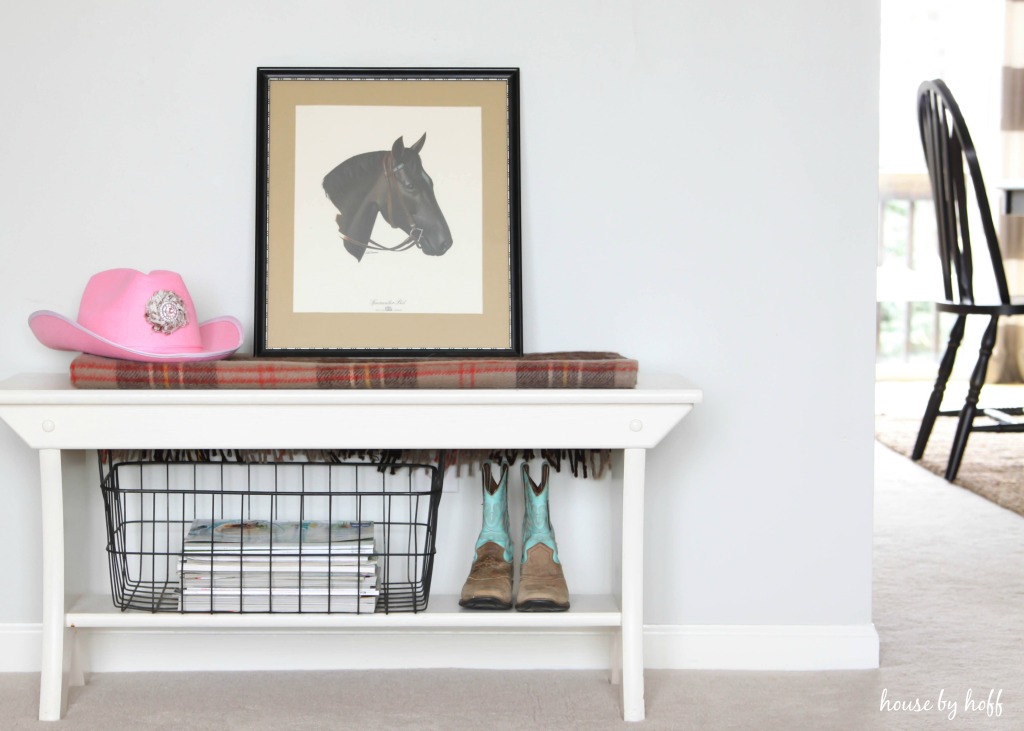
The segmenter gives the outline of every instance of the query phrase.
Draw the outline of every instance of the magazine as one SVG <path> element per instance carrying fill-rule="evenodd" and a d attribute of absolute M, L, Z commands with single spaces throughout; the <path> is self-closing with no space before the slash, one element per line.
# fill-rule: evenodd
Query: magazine
<path fill-rule="evenodd" d="M 181 573 L 182 588 L 186 591 L 195 588 L 264 588 L 271 587 L 284 589 L 295 588 L 361 588 L 369 591 L 377 586 L 376 572 L 372 571 L 368 574 L 334 574 L 316 573 L 312 574 L 284 572 L 193 572 L 185 571 Z"/>
<path fill-rule="evenodd" d="M 374 526 L 372 522 L 334 521 L 277 521 L 231 519 L 227 520 L 194 520 L 184 540 L 183 551 L 212 551 L 264 550 L 276 548 L 311 550 L 322 548 L 342 550 L 348 544 L 367 545 L 373 542 Z"/>
<path fill-rule="evenodd" d="M 189 588 L 183 589 L 183 596 L 207 596 L 214 595 L 234 597 L 245 596 L 269 596 L 280 597 L 287 596 L 296 597 L 300 596 L 304 599 L 308 597 L 344 596 L 379 596 L 379 590 L 371 586 L 363 588 L 354 585 L 350 587 L 294 588 L 267 587 L 257 588 L 253 587 L 213 588 Z"/>
<path fill-rule="evenodd" d="M 179 560 L 178 571 L 205 572 L 232 572 L 247 571 L 285 573 L 318 573 L 371 575 L 375 573 L 378 563 L 378 557 L 373 555 L 328 555 L 276 556 L 258 555 L 190 554 Z"/>
<path fill-rule="evenodd" d="M 304 558 L 316 555 L 372 555 L 376 553 L 374 549 L 375 543 L 371 538 L 365 540 L 341 542 L 329 544 L 286 544 L 274 542 L 270 544 L 194 542 L 183 544 L 184 555 L 200 554 L 208 557 L 215 554 L 228 554 L 236 557 L 241 554 L 263 556 L 291 556 L 296 558 L 301 554 Z"/>

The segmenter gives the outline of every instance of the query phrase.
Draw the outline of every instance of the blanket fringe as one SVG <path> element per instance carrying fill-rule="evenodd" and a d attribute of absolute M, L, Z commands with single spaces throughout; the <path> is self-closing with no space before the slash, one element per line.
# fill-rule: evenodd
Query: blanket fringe
<path fill-rule="evenodd" d="M 383 472 L 402 464 L 438 464 L 438 450 L 349 450 L 335 449 L 321 450 L 299 449 L 273 450 L 203 449 L 152 450 L 100 450 L 101 464 L 107 466 L 127 462 L 191 463 L 224 462 L 254 463 L 259 464 L 278 462 L 302 462 L 334 464 L 353 461 L 375 464 Z M 600 479 L 612 468 L 611 449 L 504 449 L 499 450 L 453 450 L 445 452 L 445 468 L 454 470 L 455 476 L 467 475 L 473 476 L 484 461 L 504 463 L 514 466 L 519 461 L 527 462 L 539 458 L 546 459 L 557 473 L 564 467 L 575 477 Z"/>

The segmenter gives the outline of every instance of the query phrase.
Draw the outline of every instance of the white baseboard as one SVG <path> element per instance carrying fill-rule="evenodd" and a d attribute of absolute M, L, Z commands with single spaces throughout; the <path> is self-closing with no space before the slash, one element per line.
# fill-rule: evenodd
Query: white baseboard
<path fill-rule="evenodd" d="M 870 669 L 879 667 L 879 637 L 873 624 L 855 625 L 667 625 L 645 626 L 645 667 L 663 669 L 777 670 L 798 671 Z"/>
<path fill-rule="evenodd" d="M 5 623 L 0 625 L 0 672 L 12 672 L 39 671 L 41 664 L 41 623 Z"/>
<path fill-rule="evenodd" d="M 598 669 L 610 667 L 611 634 L 600 630 L 491 631 L 451 630 L 271 631 L 174 631 L 100 629 L 79 631 L 77 641 L 86 672 L 229 670 L 305 670 L 391 668 Z M 645 667 L 653 669 L 821 670 L 878 668 L 880 643 L 873 624 L 829 626 L 773 626 L 645 625 Z M 39 624 L 0 624 L 0 672 L 37 672 L 40 667 L 41 628 Z"/>

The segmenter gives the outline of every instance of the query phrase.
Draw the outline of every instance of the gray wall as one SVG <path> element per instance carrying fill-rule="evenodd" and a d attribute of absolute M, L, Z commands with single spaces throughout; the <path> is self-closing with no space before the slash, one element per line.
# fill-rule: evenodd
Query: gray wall
<path fill-rule="evenodd" d="M 64 371 L 71 357 L 39 346 L 24 322 L 33 309 L 54 309 L 73 316 L 88 275 L 109 267 L 170 268 L 182 272 L 203 317 L 235 313 L 252 332 L 255 74 L 256 66 L 519 66 L 522 70 L 523 269 L 526 350 L 610 349 L 638 358 L 644 370 L 678 372 L 705 390 L 705 401 L 648 459 L 647 624 L 864 624 L 871 618 L 873 280 L 876 229 L 878 1 L 834 4 L 810 0 L 497 2 L 206 1 L 43 0 L 5 4 L 0 12 L 0 252 L 0 378 L 26 371 Z M 34 455 L 6 429 L 0 431 L 5 558 L 0 564 L 0 623 L 36 623 L 40 618 L 37 469 Z M 589 525 L 607 526 L 608 502 L 573 501 L 573 530 L 559 530 L 560 541 L 599 546 L 603 536 L 583 536 Z M 440 539 L 441 589 L 456 590 L 472 525 Z M 450 499 L 451 515 L 475 516 L 477 498 L 469 485 Z"/>

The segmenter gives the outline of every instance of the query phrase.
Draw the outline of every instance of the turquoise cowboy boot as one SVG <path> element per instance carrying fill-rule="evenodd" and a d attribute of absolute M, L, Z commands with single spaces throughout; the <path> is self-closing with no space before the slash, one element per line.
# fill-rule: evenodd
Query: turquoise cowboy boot
<path fill-rule="evenodd" d="M 515 607 L 518 611 L 566 611 L 570 606 L 567 586 L 558 556 L 555 537 L 549 514 L 548 487 L 550 467 L 545 461 L 542 467 L 542 477 L 539 485 L 531 479 L 527 465 L 523 463 L 521 471 L 525 500 L 525 509 L 523 527 L 523 549 L 520 570 L 520 581 L 516 596 Z"/>
<path fill-rule="evenodd" d="M 497 482 L 492 477 L 492 464 L 487 462 L 483 464 L 483 513 L 482 528 L 475 546 L 474 560 L 468 577 L 464 585 L 459 604 L 464 607 L 475 609 L 508 609 L 512 608 L 513 562 L 514 553 L 509 531 L 509 517 L 507 503 L 508 466 L 503 464 Z"/>

